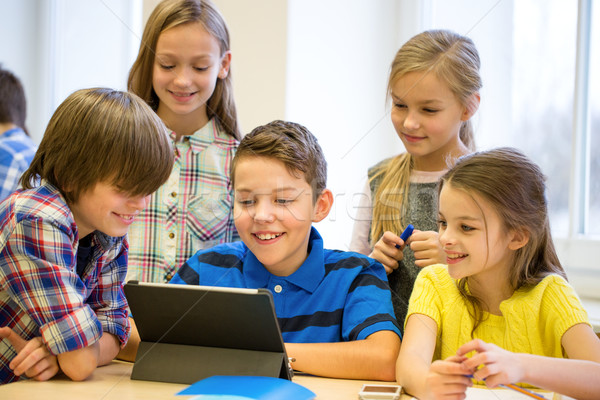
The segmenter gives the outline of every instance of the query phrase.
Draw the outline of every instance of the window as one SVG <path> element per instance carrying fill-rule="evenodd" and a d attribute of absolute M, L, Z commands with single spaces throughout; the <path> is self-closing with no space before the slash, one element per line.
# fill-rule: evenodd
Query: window
<path fill-rule="evenodd" d="M 581 295 L 599 297 L 597 288 L 600 284 L 600 269 L 593 251 L 600 249 L 600 74 L 600 7 L 597 0 L 582 0 L 576 3 L 557 0 L 482 1 L 473 6 L 473 2 L 459 1 L 448 4 L 442 0 L 432 0 L 428 6 L 431 10 L 431 19 L 424 28 L 448 28 L 471 37 L 480 51 L 483 83 L 482 100 L 476 132 L 478 148 L 483 149 L 500 146 L 511 146 L 519 148 L 540 165 L 547 177 L 547 192 L 552 230 L 559 255 L 571 281 Z"/>
<path fill-rule="evenodd" d="M 596 237 L 600 235 L 600 130 L 600 2 L 597 0 L 593 3 L 591 12 L 590 53 L 590 65 L 589 69 L 590 77 L 589 89 L 590 103 L 590 123 L 589 127 L 590 139 L 590 190 L 590 208 L 588 222 L 588 232 Z"/>

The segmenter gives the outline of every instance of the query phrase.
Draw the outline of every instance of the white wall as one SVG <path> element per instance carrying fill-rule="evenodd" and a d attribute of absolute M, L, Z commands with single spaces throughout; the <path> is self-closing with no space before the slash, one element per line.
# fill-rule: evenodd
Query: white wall
<path fill-rule="evenodd" d="M 49 119 L 56 108 L 68 95 L 77 89 L 96 86 L 104 86 L 125 90 L 127 73 L 135 57 L 141 33 L 141 0 L 122 1 L 118 0 L 81 0 L 77 1 L 61 0 L 22 0 L 18 1 L 0 0 L 0 13 L 3 17 L 3 22 L 0 26 L 0 60 L 6 68 L 10 69 L 24 82 L 28 103 L 28 113 L 27 124 L 33 139 L 39 142 Z"/>
<path fill-rule="evenodd" d="M 254 1 L 236 0 L 214 0 L 216 5 L 224 16 L 230 32 L 232 57 L 232 72 L 235 97 L 242 132 L 247 133 L 255 127 L 277 119 L 284 119 L 286 107 L 285 99 L 286 91 L 286 66 L 288 62 L 288 2 L 280 0 L 258 0 Z"/>
<path fill-rule="evenodd" d="M 501 139 L 502 122 L 510 113 L 510 104 L 502 94 L 506 89 L 493 76 L 502 65 L 510 62 L 502 46 L 511 46 L 511 37 L 498 37 L 496 32 L 511 32 L 489 24 L 495 19 L 466 21 L 455 14 L 468 7 L 481 8 L 472 15 L 484 15 L 488 11 L 510 15 L 512 2 L 497 5 L 491 0 L 474 3 L 467 0 L 458 0 L 446 5 L 443 1 L 426 0 L 418 4 L 411 0 L 326 0 L 215 0 L 230 28 L 233 59 L 232 69 L 236 101 L 243 133 L 274 119 L 288 119 L 305 125 L 317 136 L 324 150 L 329 166 L 328 182 L 336 197 L 331 215 L 318 225 L 330 247 L 346 249 L 349 242 L 355 211 L 368 166 L 404 150 L 390 123 L 386 88 L 390 63 L 401 44 L 423 29 L 438 27 L 450 28 L 472 37 L 476 43 L 486 40 L 496 43 L 494 52 L 482 53 L 484 86 L 479 120 L 486 121 L 477 130 L 499 130 L 498 134 L 484 136 Z M 28 123 L 34 138 L 39 139 L 52 112 L 69 93 L 81 87 L 104 86 L 125 89 L 127 74 L 137 52 L 144 23 L 159 0 L 82 0 L 78 1 L 60 0 L 0 0 L 1 15 L 13 15 L 0 28 L 0 34 L 12 40 L 1 40 L 0 60 L 24 80 L 30 105 Z M 486 147 L 494 143 L 483 143 L 478 143 Z M 489 73 L 491 64 L 496 69 Z"/>
<path fill-rule="evenodd" d="M 287 0 L 269 0 L 247 1 L 215 0 L 228 24 L 232 40 L 234 91 L 242 128 L 245 134 L 257 126 L 278 119 L 292 120 L 308 127 L 318 138 L 328 161 L 328 186 L 334 191 L 335 203 L 330 216 L 316 226 L 325 238 L 327 247 L 346 249 L 349 243 L 357 201 L 355 194 L 361 189 L 368 167 L 386 157 L 400 152 L 402 146 L 391 125 L 386 100 L 386 88 L 390 62 L 399 46 L 398 27 L 399 3 L 387 0 L 364 1 L 356 0 Z M 417 32 L 419 24 L 411 23 Z"/>
<path fill-rule="evenodd" d="M 0 61 L 5 69 L 11 70 L 22 82 L 26 92 L 28 117 L 26 122 L 30 132 L 35 138 L 40 137 L 46 125 L 38 117 L 43 95 L 38 88 L 42 74 L 39 54 L 41 49 L 37 42 L 42 42 L 43 38 L 39 30 L 30 28 L 34 26 L 40 26 L 41 22 L 36 8 L 37 0 L 24 0 L 18 1 L 0 0 L 0 15 L 2 15 L 2 22 L 0 26 Z"/>
<path fill-rule="evenodd" d="M 478 49 L 481 61 L 481 75 L 483 83 L 480 107 L 473 120 L 475 129 L 475 138 L 478 149 L 488 149 L 494 147 L 506 145 L 507 126 L 512 117 L 512 98 L 513 88 L 507 83 L 512 83 L 513 47 L 513 1 L 482 0 L 475 2 L 471 0 L 454 0 L 450 2 L 442 0 L 430 0 L 432 4 L 432 14 L 424 29 L 449 29 L 472 39 Z"/>
<path fill-rule="evenodd" d="M 390 64 L 399 45 L 397 35 L 397 18 L 399 11 L 396 3 L 389 1 L 329 0 L 325 2 L 317 0 L 289 0 L 288 53 L 286 106 L 286 118 L 307 126 L 318 138 L 328 162 L 328 186 L 334 192 L 335 202 L 329 217 L 317 225 L 323 236 L 327 247 L 347 250 L 360 191 L 366 179 L 367 168 L 385 158 L 401 151 L 402 146 L 390 122 L 386 90 Z"/>

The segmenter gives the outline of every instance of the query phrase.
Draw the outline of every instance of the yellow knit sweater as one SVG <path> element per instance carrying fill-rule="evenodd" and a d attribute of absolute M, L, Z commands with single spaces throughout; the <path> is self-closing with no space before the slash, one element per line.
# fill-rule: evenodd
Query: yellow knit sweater
<path fill-rule="evenodd" d="M 534 287 L 519 288 L 509 299 L 502 302 L 500 306 L 502 316 L 484 313 L 484 320 L 474 332 L 474 337 L 499 346 L 509 351 L 562 358 L 566 356 L 561 345 L 561 337 L 571 327 L 580 323 L 589 323 L 587 314 L 573 288 L 559 275 L 549 275 Z M 459 292 L 454 279 L 449 276 L 445 265 L 433 265 L 422 270 L 417 278 L 410 300 L 408 315 L 417 313 L 429 316 L 437 323 L 437 342 L 433 360 L 443 359 L 455 354 L 459 347 L 471 340 L 473 321 L 466 307 L 466 301 Z"/>

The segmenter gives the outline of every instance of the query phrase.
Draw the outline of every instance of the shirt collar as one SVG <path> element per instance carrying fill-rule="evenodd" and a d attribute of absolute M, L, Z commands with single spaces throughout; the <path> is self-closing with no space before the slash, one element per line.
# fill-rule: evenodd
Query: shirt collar
<path fill-rule="evenodd" d="M 20 135 L 25 135 L 25 133 L 20 127 L 16 127 L 8 130 L 1 134 L 5 137 L 10 137 Z"/>
<path fill-rule="evenodd" d="M 208 145 L 213 144 L 225 148 L 229 148 L 237 145 L 237 140 L 220 129 L 219 125 L 213 117 L 208 123 L 191 135 L 182 137 L 181 141 L 188 142 L 193 153 L 198 153 L 204 150 Z M 173 131 L 170 137 L 175 138 L 175 134 Z"/>
<path fill-rule="evenodd" d="M 313 294 L 325 275 L 323 243 L 323 239 L 315 228 L 311 226 L 311 229 L 308 246 L 309 252 L 308 256 L 301 266 L 291 275 L 281 278 Z M 244 259 L 243 274 L 248 286 L 254 288 L 262 288 L 267 287 L 269 280 L 272 276 L 249 249 Z"/>
<path fill-rule="evenodd" d="M 124 240 L 125 236 L 121 237 L 113 237 L 105 234 L 99 231 L 95 231 L 94 236 L 97 241 L 103 249 L 105 251 L 111 250 L 117 246 Z M 94 242 L 93 238 L 91 242 Z"/>

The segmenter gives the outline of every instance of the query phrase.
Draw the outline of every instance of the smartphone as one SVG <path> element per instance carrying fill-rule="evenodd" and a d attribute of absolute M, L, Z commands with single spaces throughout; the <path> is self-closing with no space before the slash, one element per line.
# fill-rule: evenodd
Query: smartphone
<path fill-rule="evenodd" d="M 368 384 L 364 384 L 361 389 L 358 396 L 360 400 L 399 400 L 401 391 L 401 386 L 397 385 L 386 385 Z"/>

